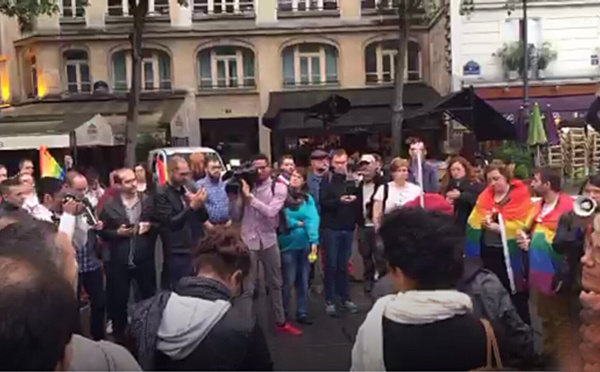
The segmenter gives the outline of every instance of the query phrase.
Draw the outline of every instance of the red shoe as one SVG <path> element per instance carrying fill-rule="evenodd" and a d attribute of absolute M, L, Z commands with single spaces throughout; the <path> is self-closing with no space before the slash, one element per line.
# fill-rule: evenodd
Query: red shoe
<path fill-rule="evenodd" d="M 294 336 L 298 336 L 302 335 L 303 331 L 300 329 L 293 326 L 288 322 L 286 322 L 286 323 L 280 326 L 276 326 L 277 331 L 284 333 L 287 333 Z"/>

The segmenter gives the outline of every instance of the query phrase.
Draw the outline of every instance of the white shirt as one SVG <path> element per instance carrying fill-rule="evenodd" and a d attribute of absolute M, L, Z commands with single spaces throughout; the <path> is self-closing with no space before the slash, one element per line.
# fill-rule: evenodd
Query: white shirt
<path fill-rule="evenodd" d="M 404 186 L 400 187 L 393 181 L 388 183 L 389 190 L 388 191 L 388 197 L 383 210 L 383 213 L 388 213 L 393 210 L 404 205 L 420 196 L 421 191 L 420 187 L 407 181 Z M 378 189 L 374 199 L 377 201 L 383 202 L 384 196 L 384 188 L 382 184 Z"/>
<path fill-rule="evenodd" d="M 375 183 L 373 182 L 368 183 L 364 182 L 362 187 L 363 205 L 363 215 L 365 219 L 365 226 L 373 226 L 373 224 L 372 220 L 368 217 L 367 208 L 367 204 L 371 201 L 371 197 L 375 191 Z"/>

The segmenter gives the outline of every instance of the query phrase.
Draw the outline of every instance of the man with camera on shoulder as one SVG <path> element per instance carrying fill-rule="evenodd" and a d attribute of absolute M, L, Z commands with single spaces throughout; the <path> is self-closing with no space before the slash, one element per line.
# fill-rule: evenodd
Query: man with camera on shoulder
<path fill-rule="evenodd" d="M 251 313 L 253 296 L 256 284 L 258 263 L 261 262 L 264 268 L 265 278 L 271 299 L 271 304 L 276 320 L 278 331 L 295 335 L 299 335 L 303 332 L 286 321 L 282 298 L 281 256 L 277 242 L 277 229 L 280 221 L 279 217 L 288 193 L 288 183 L 283 176 L 273 179 L 271 175 L 272 171 L 267 156 L 263 154 L 257 154 L 252 161 L 252 166 L 256 173 L 256 180 L 254 185 L 249 185 L 247 181 L 242 179 L 241 195 L 243 199 L 243 215 L 241 223 L 241 238 L 250 250 L 251 264 L 250 271 L 244 286 L 245 290 L 241 299 L 243 305 L 248 307 L 247 312 Z"/>

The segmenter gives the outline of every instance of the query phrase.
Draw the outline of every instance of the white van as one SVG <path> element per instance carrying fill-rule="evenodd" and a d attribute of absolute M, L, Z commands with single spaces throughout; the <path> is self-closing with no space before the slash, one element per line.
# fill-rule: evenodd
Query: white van
<path fill-rule="evenodd" d="M 178 156 L 183 157 L 187 162 L 193 153 L 200 152 L 207 156 L 217 157 L 221 163 L 221 166 L 224 167 L 222 159 L 218 152 L 211 148 L 205 147 L 169 147 L 167 148 L 158 148 L 150 151 L 148 157 L 148 167 L 152 172 L 152 179 L 156 185 L 158 182 L 158 160 L 159 158 L 166 167 L 170 159 L 174 156 Z"/>

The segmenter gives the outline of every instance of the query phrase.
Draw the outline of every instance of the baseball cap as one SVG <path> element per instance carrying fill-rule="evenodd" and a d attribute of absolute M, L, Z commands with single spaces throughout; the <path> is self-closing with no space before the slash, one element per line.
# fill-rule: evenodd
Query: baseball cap
<path fill-rule="evenodd" d="M 316 160 L 323 159 L 329 157 L 329 154 L 323 150 L 319 149 L 315 149 L 317 150 L 312 151 L 310 157 L 312 159 Z"/>
<path fill-rule="evenodd" d="M 359 161 L 359 164 L 363 163 L 367 163 L 370 164 L 376 162 L 376 158 L 373 155 L 369 154 L 365 154 L 363 155 L 362 155 Z"/>

